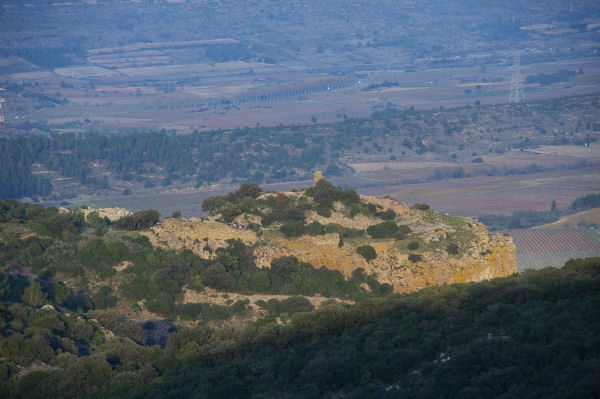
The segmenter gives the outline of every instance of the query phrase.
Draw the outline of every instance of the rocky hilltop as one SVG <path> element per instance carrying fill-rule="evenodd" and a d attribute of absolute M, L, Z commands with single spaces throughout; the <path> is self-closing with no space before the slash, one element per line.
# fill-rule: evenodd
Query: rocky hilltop
<path fill-rule="evenodd" d="M 516 274 L 515 247 L 511 237 L 489 232 L 478 220 L 454 217 L 431 210 L 425 205 L 408 206 L 390 199 L 359 196 L 352 190 L 343 191 L 320 177 L 316 177 L 314 186 L 303 191 L 262 193 L 257 185 L 244 185 L 237 191 L 226 196 L 211 197 L 203 204 L 206 210 L 212 211 L 212 216 L 200 219 L 166 219 L 146 233 L 153 245 L 174 248 L 187 248 L 204 258 L 214 258 L 216 249 L 228 246 L 228 240 L 241 240 L 252 252 L 259 267 L 268 268 L 274 258 L 293 256 L 317 268 L 322 267 L 339 271 L 349 279 L 359 268 L 382 283 L 390 283 L 396 292 L 410 292 L 429 286 L 482 280 Z"/>

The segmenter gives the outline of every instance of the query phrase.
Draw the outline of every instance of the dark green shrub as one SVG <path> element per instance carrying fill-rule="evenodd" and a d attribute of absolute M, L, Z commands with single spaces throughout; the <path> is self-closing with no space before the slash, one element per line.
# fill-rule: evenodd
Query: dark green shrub
<path fill-rule="evenodd" d="M 367 233 L 374 238 L 382 238 L 393 237 L 397 233 L 398 229 L 398 225 L 392 221 L 386 221 L 375 225 L 372 225 L 367 228 Z"/>
<path fill-rule="evenodd" d="M 284 305 L 285 312 L 291 315 L 300 312 L 310 312 L 314 310 L 314 307 L 310 301 L 306 297 L 300 296 L 293 296 L 282 301 Z"/>
<path fill-rule="evenodd" d="M 230 309 L 233 314 L 242 314 L 246 312 L 246 306 L 250 303 L 249 299 L 245 299 L 236 301 L 233 305 L 231 305 Z"/>
<path fill-rule="evenodd" d="M 378 212 L 375 213 L 375 217 L 376 216 L 384 220 L 392 220 L 396 217 L 396 213 L 391 209 L 387 209 L 386 211 Z"/>
<path fill-rule="evenodd" d="M 296 207 L 290 207 L 285 210 L 285 219 L 289 221 L 300 221 L 305 219 L 305 215 L 303 211 L 300 209 Z"/>
<path fill-rule="evenodd" d="M 294 222 L 289 222 L 284 225 L 281 226 L 280 231 L 287 237 L 298 237 L 303 235 L 305 231 L 305 226 L 303 221 L 296 221 Z"/>
<path fill-rule="evenodd" d="M 320 205 L 319 204 L 316 208 L 316 212 L 321 216 L 328 218 L 331 217 L 331 208 Z"/>
<path fill-rule="evenodd" d="M 451 243 L 447 245 L 446 250 L 449 254 L 456 255 L 459 253 L 459 249 L 458 245 L 454 243 Z"/>
<path fill-rule="evenodd" d="M 419 248 L 419 242 L 417 241 L 412 241 L 407 244 L 407 249 L 412 250 L 417 250 L 415 249 Z"/>
<path fill-rule="evenodd" d="M 356 191 L 352 189 L 347 189 L 349 190 L 344 190 L 341 194 L 341 201 L 346 205 L 357 204 L 360 202 L 360 198 Z"/>
<path fill-rule="evenodd" d="M 316 221 L 312 222 L 306 226 L 306 231 L 311 235 L 321 235 L 325 234 L 325 226 L 320 223 Z"/>
<path fill-rule="evenodd" d="M 367 206 L 367 208 L 370 214 L 375 214 L 377 212 L 377 208 L 375 204 L 371 203 L 368 203 Z"/>
<path fill-rule="evenodd" d="M 334 201 L 339 200 L 342 194 L 341 189 L 335 186 L 331 183 L 325 179 L 321 179 L 314 185 L 314 189 L 312 193 L 314 201 L 319 205 L 323 207 L 330 208 L 333 204 Z"/>
<path fill-rule="evenodd" d="M 360 255 L 362 256 L 369 262 L 372 260 L 376 259 L 377 255 L 375 250 L 372 246 L 368 245 L 364 245 L 356 248 L 356 252 Z"/>
<path fill-rule="evenodd" d="M 418 254 L 411 253 L 408 257 L 408 260 L 412 262 L 418 262 L 422 260 L 422 256 Z"/>
<path fill-rule="evenodd" d="M 273 214 L 268 214 L 264 216 L 263 216 L 261 220 L 261 223 L 263 227 L 267 227 L 272 224 L 275 220 L 275 218 Z"/>
<path fill-rule="evenodd" d="M 259 233 L 260 229 L 260 225 L 256 223 L 251 222 L 248 224 L 248 228 L 253 231 L 257 233 Z"/>
<path fill-rule="evenodd" d="M 97 309 L 103 309 L 115 307 L 117 304 L 117 297 L 113 293 L 113 289 L 109 286 L 102 286 L 96 294 L 92 296 L 92 300 L 94 304 Z"/>
<path fill-rule="evenodd" d="M 128 230 L 139 230 L 149 228 L 155 225 L 160 219 L 160 215 L 158 211 L 151 209 L 139 211 L 131 215 L 123 217 L 116 221 L 116 226 L 123 229 Z"/>
<path fill-rule="evenodd" d="M 409 227 L 405 225 L 400 225 L 398 226 L 398 230 L 395 234 L 394 237 L 399 240 L 403 240 L 407 234 L 409 234 L 411 231 Z"/>
<path fill-rule="evenodd" d="M 355 237 L 364 236 L 364 230 L 351 228 L 345 228 L 343 232 L 343 236 L 346 238 L 350 238 Z"/>
<path fill-rule="evenodd" d="M 343 234 L 344 229 L 341 225 L 334 223 L 330 223 L 325 226 L 325 234 L 332 234 L 334 233 Z"/>

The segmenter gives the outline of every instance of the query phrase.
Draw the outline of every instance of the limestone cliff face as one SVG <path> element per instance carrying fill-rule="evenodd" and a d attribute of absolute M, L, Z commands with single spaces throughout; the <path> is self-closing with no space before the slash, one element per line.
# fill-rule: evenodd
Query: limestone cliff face
<path fill-rule="evenodd" d="M 349 278 L 357 268 L 362 268 L 368 274 L 374 275 L 379 281 L 391 284 L 396 292 L 410 292 L 429 286 L 482 280 L 505 276 L 516 273 L 516 249 L 511 237 L 488 232 L 482 224 L 475 220 L 456 218 L 430 211 L 413 210 L 392 200 L 385 200 L 363 197 L 367 201 L 395 210 L 397 215 L 395 222 L 400 225 L 408 225 L 412 232 L 405 240 L 385 239 L 372 239 L 368 235 L 344 239 L 341 247 L 338 233 L 315 236 L 306 235 L 296 238 L 286 238 L 279 231 L 277 225 L 261 230 L 261 236 L 250 230 L 217 222 L 211 219 L 167 219 L 147 233 L 153 245 L 175 248 L 188 248 L 205 258 L 213 256 L 214 249 L 225 246 L 228 239 L 239 239 L 252 247 L 258 267 L 270 267 L 270 263 L 274 258 L 292 255 L 317 267 L 325 266 L 330 269 L 339 271 Z M 361 215 L 350 218 L 335 210 L 329 219 L 311 212 L 307 212 L 307 222 L 316 220 L 323 224 L 334 223 L 347 227 L 363 229 L 382 220 Z M 377 258 L 369 262 L 355 251 L 359 245 L 371 245 L 377 253 Z M 457 254 L 449 254 L 448 243 L 458 243 L 459 250 Z M 411 251 L 407 250 L 407 242 L 420 241 L 419 249 Z M 409 253 L 419 254 L 422 258 L 417 261 L 409 261 Z M 239 224 L 244 226 L 242 217 Z"/>
<path fill-rule="evenodd" d="M 477 281 L 506 276 L 516 273 L 516 249 L 511 237 L 490 233 L 482 225 L 477 238 L 462 255 L 454 256 L 441 249 L 421 252 L 422 260 L 417 262 L 408 261 L 409 254 L 406 250 L 399 248 L 395 240 L 374 240 L 368 244 L 376 250 L 377 258 L 369 262 L 356 252 L 357 245 L 345 243 L 340 249 L 338 233 L 321 236 L 304 236 L 294 239 L 278 238 L 256 248 L 254 252 L 259 267 L 268 267 L 272 259 L 282 256 L 293 256 L 316 267 L 324 266 L 341 272 L 348 278 L 358 268 L 364 269 L 366 273 L 375 275 L 378 281 L 391 284 L 396 292 L 411 292 L 428 286 Z"/>

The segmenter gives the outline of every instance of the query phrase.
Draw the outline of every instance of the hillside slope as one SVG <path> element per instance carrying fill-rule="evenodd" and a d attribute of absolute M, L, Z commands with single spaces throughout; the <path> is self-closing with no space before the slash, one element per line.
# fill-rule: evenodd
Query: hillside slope
<path fill-rule="evenodd" d="M 423 207 L 412 208 L 388 198 L 382 199 L 348 194 L 352 199 L 344 198 L 341 190 L 335 198 L 336 188 L 325 180 L 302 192 L 281 192 L 235 198 L 215 197 L 220 203 L 213 216 L 202 219 L 167 219 L 153 227 L 146 235 L 155 246 L 190 249 L 203 258 L 212 258 L 217 248 L 227 247 L 228 240 L 238 239 L 250 247 L 259 267 L 269 267 L 274 258 L 293 256 L 318 268 L 322 266 L 339 271 L 348 279 L 358 269 L 376 277 L 379 282 L 391 284 L 396 292 L 410 292 L 429 286 L 481 280 L 510 275 L 516 272 L 516 250 L 511 237 L 489 232 L 477 220 L 452 217 Z M 371 260 L 360 254 L 358 248 L 366 246 L 373 248 L 375 257 Z M 321 204 L 318 190 L 331 190 L 326 208 Z"/>
<path fill-rule="evenodd" d="M 600 391 L 600 355 L 598 302 L 600 289 L 600 258 L 570 261 L 561 269 L 550 268 L 480 283 L 433 287 L 414 293 L 364 301 L 356 305 L 328 304 L 314 312 L 295 314 L 287 326 L 261 321 L 240 330 L 206 328 L 202 326 L 181 329 L 170 335 L 164 348 L 144 343 L 135 326 L 125 322 L 116 314 L 94 311 L 83 314 L 52 307 L 38 309 L 21 299 L 24 285 L 15 278 L 3 278 L 0 294 L 5 309 L 0 315 L 6 324 L 0 344 L 2 350 L 0 391 L 15 398 L 124 397 L 178 398 L 183 397 L 214 398 L 411 398 L 415 397 L 482 398 L 538 397 L 551 398 L 594 398 Z M 55 356 L 50 343 L 66 351 Z M 108 327 L 116 331 L 112 337 L 106 334 Z M 24 338 L 19 329 L 29 332 Z"/>

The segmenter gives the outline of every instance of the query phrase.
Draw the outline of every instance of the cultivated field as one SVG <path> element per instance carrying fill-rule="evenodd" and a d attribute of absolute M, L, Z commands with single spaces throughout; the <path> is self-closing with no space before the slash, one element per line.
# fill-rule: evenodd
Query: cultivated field
<path fill-rule="evenodd" d="M 591 232 L 585 229 L 567 228 L 561 229 L 535 229 L 511 231 L 510 234 L 514 239 L 517 249 L 517 267 L 518 271 L 523 271 L 527 269 L 538 269 L 549 266 L 560 267 L 568 260 L 574 258 L 596 257 L 600 255 L 600 241 L 596 238 L 597 232 Z"/>
<path fill-rule="evenodd" d="M 172 127 L 184 132 L 196 129 L 228 128 L 260 124 L 270 126 L 295 123 L 309 123 L 313 116 L 320 122 L 340 121 L 344 115 L 351 117 L 364 117 L 391 104 L 400 108 L 413 106 L 419 109 L 460 106 L 478 101 L 484 104 L 507 102 L 512 70 L 505 65 L 489 66 L 484 69 L 476 67 L 442 68 L 411 72 L 383 69 L 363 69 L 359 78 L 349 73 L 345 79 L 325 73 L 299 70 L 283 64 L 270 64 L 253 61 L 238 61 L 210 63 L 174 56 L 168 51 L 192 51 L 186 48 L 169 47 L 161 42 L 123 48 L 90 50 L 89 65 L 66 67 L 46 70 L 15 57 L 3 60 L 10 68 L 0 68 L 0 81 L 39 85 L 39 92 L 58 93 L 69 102 L 58 107 L 39 108 L 27 98 L 15 97 L 5 110 L 9 128 L 11 117 L 34 122 L 42 120 L 59 128 L 57 120 L 66 115 L 79 114 L 81 119 L 94 119 L 106 129 L 130 128 L 128 117 L 144 120 L 138 127 Z M 600 66 L 594 58 L 535 63 L 523 66 L 523 75 L 554 72 L 561 69 L 584 71 L 583 75 L 576 75 L 567 82 L 541 86 L 537 84 L 525 85 L 526 97 L 531 100 L 567 95 L 596 93 L 600 87 Z M 366 90 L 383 82 L 393 82 L 397 86 Z M 350 79 L 356 84 L 349 87 L 336 88 L 337 83 Z M 124 93 L 116 90 L 109 92 L 98 89 L 107 86 L 126 89 Z M 169 115 L 159 112 L 168 109 Z M 130 104 L 126 110 L 122 104 Z"/>

